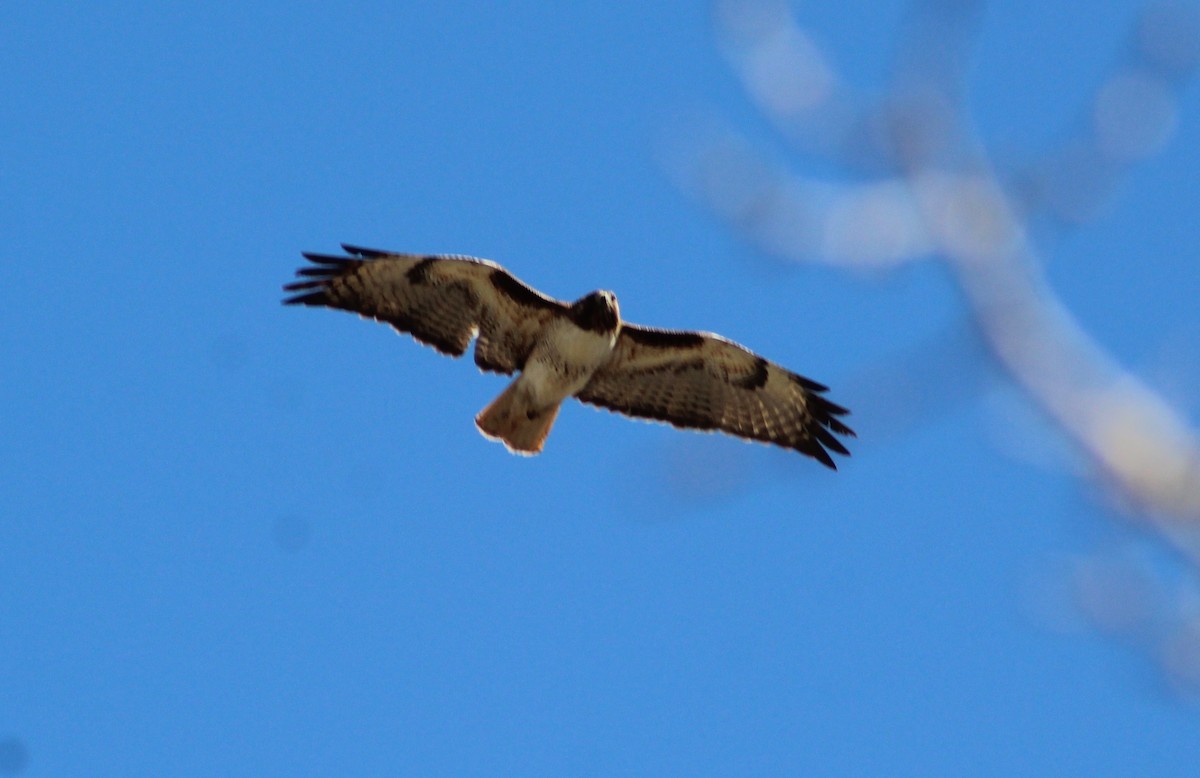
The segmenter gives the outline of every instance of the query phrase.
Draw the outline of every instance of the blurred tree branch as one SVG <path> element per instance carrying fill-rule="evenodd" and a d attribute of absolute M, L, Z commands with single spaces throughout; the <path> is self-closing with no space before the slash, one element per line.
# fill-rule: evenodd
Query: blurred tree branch
<path fill-rule="evenodd" d="M 1125 512 L 1187 562 L 1189 589 L 1170 619 L 1119 618 L 1120 625 L 1155 623 L 1154 640 L 1140 640 L 1173 676 L 1200 691 L 1200 531 L 1200 436 L 1181 413 L 1108 354 L 1078 322 L 1048 284 L 1031 228 L 1038 221 L 1065 228 L 1095 218 L 1128 167 L 1164 148 L 1176 126 L 1176 93 L 1200 62 L 1200 10 L 1187 3 L 1159 3 L 1144 10 L 1125 53 L 1093 97 L 1076 132 L 1026 166 L 1001 167 L 979 139 L 966 106 L 968 61 L 983 12 L 980 0 L 925 0 L 916 3 L 904 29 L 891 83 L 876 100 L 853 93 L 784 0 L 718 0 L 716 16 L 721 46 L 750 99 L 797 151 L 831 160 L 847 177 L 833 183 L 797 175 L 769 158 L 737 132 L 719 122 L 693 135 L 671 164 L 683 187 L 767 253 L 791 261 L 818 261 L 848 268 L 888 268 L 925 259 L 942 262 L 962 292 L 969 316 L 993 364 L 1064 432 L 1118 496 Z M 1073 574 L 1081 612 L 1110 632 L 1113 620 L 1094 609 L 1104 571 L 1122 570 L 1113 580 L 1130 581 L 1128 563 L 1087 563 Z M 1133 598 L 1146 609 L 1154 597 Z"/>

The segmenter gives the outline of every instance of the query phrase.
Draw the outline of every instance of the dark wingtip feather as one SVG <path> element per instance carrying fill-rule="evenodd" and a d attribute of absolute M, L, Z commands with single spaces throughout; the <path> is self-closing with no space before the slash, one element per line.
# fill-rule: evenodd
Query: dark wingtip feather
<path fill-rule="evenodd" d="M 849 410 L 842 406 L 832 402 L 822 397 L 821 400 L 825 412 L 831 415 L 841 416 L 849 414 Z"/>
<path fill-rule="evenodd" d="M 290 283 L 283 286 L 283 291 L 296 291 L 324 287 L 327 282 L 326 278 L 321 280 L 299 281 Z"/>
<path fill-rule="evenodd" d="M 816 438 L 822 445 L 836 453 L 849 457 L 850 453 L 840 441 L 836 439 L 831 431 L 823 427 L 818 427 L 816 431 Z"/>
<path fill-rule="evenodd" d="M 284 292 L 299 292 L 309 290 L 316 290 L 305 294 L 292 296 L 284 300 L 282 304 L 289 305 L 330 306 L 330 301 L 324 291 L 332 280 L 353 270 L 363 263 L 363 259 L 350 256 L 338 256 L 315 252 L 302 252 L 302 256 L 314 265 L 299 268 L 295 273 L 300 280 L 284 285 Z"/>
<path fill-rule="evenodd" d="M 824 465 L 832 470 L 837 470 L 836 464 L 830 455 L 815 438 L 809 438 L 796 447 L 800 452 L 812 457 Z"/>
<path fill-rule="evenodd" d="M 302 256 L 314 264 L 334 267 L 357 261 L 352 257 L 340 256 L 311 252 L 302 252 Z"/>
<path fill-rule="evenodd" d="M 791 379 L 807 391 L 807 404 L 814 423 L 811 432 L 812 436 L 800 450 L 835 470 L 830 454 L 826 449 L 843 456 L 850 456 L 850 452 L 835 435 L 856 437 L 854 430 L 835 417 L 848 415 L 850 411 L 846 408 L 830 401 L 821 394 L 829 389 L 823 385 L 793 373 Z"/>
<path fill-rule="evenodd" d="M 287 305 L 328 306 L 328 299 L 324 291 L 318 291 L 297 295 L 283 299 L 282 304 Z"/>
<path fill-rule="evenodd" d="M 789 371 L 788 376 L 794 383 L 811 392 L 818 393 L 822 393 L 828 391 L 828 387 L 825 385 L 803 376 Z"/>
<path fill-rule="evenodd" d="M 331 267 L 302 267 L 295 272 L 297 276 L 327 277 L 331 272 Z"/>
<path fill-rule="evenodd" d="M 830 418 L 824 424 L 834 433 L 851 437 L 857 437 L 853 429 L 836 419 Z"/>
<path fill-rule="evenodd" d="M 382 250 L 374 249 L 343 243 L 340 245 L 347 253 L 359 258 L 372 259 L 388 256 L 393 252 Z"/>

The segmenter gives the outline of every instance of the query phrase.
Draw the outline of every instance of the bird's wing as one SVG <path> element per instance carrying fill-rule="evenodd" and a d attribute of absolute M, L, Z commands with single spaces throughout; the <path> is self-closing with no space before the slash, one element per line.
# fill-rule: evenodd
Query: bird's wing
<path fill-rule="evenodd" d="M 677 427 L 720 431 L 797 450 L 836 470 L 829 450 L 846 456 L 849 452 L 834 435 L 853 436 L 854 432 L 837 418 L 849 412 L 821 396 L 827 387 L 791 372 L 722 337 L 709 333 L 662 330 L 623 324 L 612 358 L 600 368 L 577 396 L 582 401 L 636 417 L 665 421 Z"/>
<path fill-rule="evenodd" d="M 343 245 L 348 257 L 308 253 L 302 255 L 313 264 L 296 271 L 303 280 L 286 285 L 283 289 L 294 294 L 283 303 L 344 309 L 386 323 L 449 356 L 461 356 L 476 334 L 475 361 L 483 369 L 508 374 L 522 368 L 546 323 L 566 311 L 565 305 L 534 290 L 491 261 L 459 256 L 429 256 L 394 253 Z"/>

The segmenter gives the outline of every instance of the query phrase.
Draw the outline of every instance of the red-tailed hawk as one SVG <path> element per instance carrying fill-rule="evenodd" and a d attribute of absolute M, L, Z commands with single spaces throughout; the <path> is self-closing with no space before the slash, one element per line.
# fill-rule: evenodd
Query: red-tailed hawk
<path fill-rule="evenodd" d="M 848 411 L 821 396 L 827 387 L 787 370 L 716 334 L 648 328 L 622 322 L 614 294 L 597 290 L 569 304 L 540 294 L 491 261 L 467 257 L 400 254 L 342 245 L 350 257 L 303 253 L 312 264 L 296 272 L 304 279 L 283 287 L 293 294 L 284 303 L 344 309 L 384 322 L 447 355 L 461 356 L 475 336 L 475 363 L 483 370 L 520 375 L 475 418 L 483 435 L 503 441 L 512 452 L 530 455 L 540 452 L 563 401 L 570 397 L 631 416 L 668 422 L 677 427 L 724 432 L 793 449 L 837 469 L 828 451 L 849 455 L 835 435 L 853 436 L 854 432 L 837 418 Z"/>

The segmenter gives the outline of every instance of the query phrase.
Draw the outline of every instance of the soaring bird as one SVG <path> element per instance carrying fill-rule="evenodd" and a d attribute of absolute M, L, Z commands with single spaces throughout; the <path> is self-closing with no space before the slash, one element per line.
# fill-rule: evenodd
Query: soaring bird
<path fill-rule="evenodd" d="M 717 334 L 659 329 L 622 322 L 616 296 L 610 291 L 594 291 L 570 303 L 548 297 L 525 284 L 494 262 L 465 256 L 402 254 L 344 245 L 346 257 L 304 252 L 309 264 L 296 272 L 303 279 L 283 287 L 292 294 L 283 303 L 347 310 L 386 323 L 445 354 L 460 357 L 475 337 L 474 360 L 482 370 L 517 376 L 502 393 L 476 416 L 475 423 L 486 437 L 502 441 L 512 452 L 529 456 L 540 452 L 564 400 L 570 397 L 633 417 L 669 422 L 676 427 L 727 433 L 796 450 L 836 470 L 830 451 L 849 455 L 837 436 L 855 435 L 839 418 L 849 411 L 823 397 L 827 387 L 790 371 Z"/>

